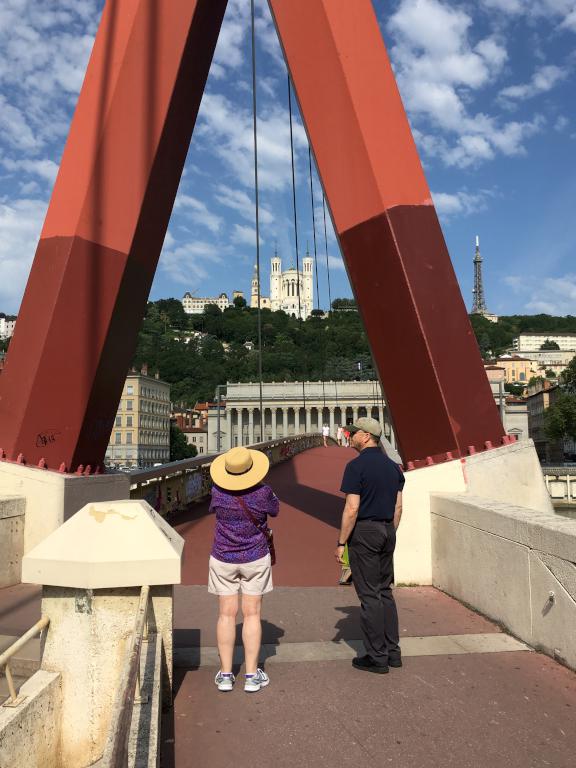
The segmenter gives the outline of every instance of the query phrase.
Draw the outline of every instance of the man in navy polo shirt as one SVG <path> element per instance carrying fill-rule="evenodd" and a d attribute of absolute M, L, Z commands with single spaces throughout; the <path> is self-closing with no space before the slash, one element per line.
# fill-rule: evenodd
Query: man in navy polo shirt
<path fill-rule="evenodd" d="M 361 624 L 367 655 L 353 659 L 353 665 L 356 669 L 382 674 L 387 673 L 389 666 L 402 667 L 399 642 L 398 615 L 391 587 L 394 578 L 393 563 L 396 535 L 402 512 L 402 493 L 404 478 L 401 468 L 389 458 L 379 445 L 382 431 L 380 423 L 373 418 L 359 418 L 350 429 L 352 446 L 360 455 L 347 464 L 340 489 L 347 495 L 335 557 L 340 562 L 347 542 L 354 586 L 361 604 Z"/>

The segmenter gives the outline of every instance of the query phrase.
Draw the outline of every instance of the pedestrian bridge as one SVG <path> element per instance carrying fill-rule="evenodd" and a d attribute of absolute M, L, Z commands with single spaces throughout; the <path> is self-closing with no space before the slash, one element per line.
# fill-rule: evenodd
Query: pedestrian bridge
<path fill-rule="evenodd" d="M 562 768 L 574 765 L 576 693 L 576 657 L 575 523 L 552 515 L 463 492 L 435 494 L 427 510 L 409 501 L 418 498 L 417 473 L 440 470 L 434 467 L 407 474 L 406 507 L 399 535 L 396 597 L 398 602 L 404 667 L 385 676 L 363 675 L 351 668 L 351 659 L 361 648 L 358 604 L 353 587 L 337 586 L 339 571 L 333 557 L 343 500 L 338 488 L 344 466 L 354 455 L 351 450 L 314 445 L 311 437 L 302 451 L 293 446 L 271 470 L 269 480 L 281 501 L 281 513 L 274 525 L 279 564 L 274 568 L 275 591 L 264 599 L 262 656 L 272 684 L 256 695 L 245 694 L 240 686 L 229 694 L 219 693 L 213 683 L 218 661 L 215 645 L 216 599 L 205 591 L 213 522 L 205 499 L 178 513 L 173 505 L 171 522 L 185 540 L 181 584 L 174 588 L 173 642 L 174 646 L 173 707 L 164 709 L 158 747 L 163 768 L 219 768 L 259 764 L 279 766 L 392 765 L 420 768 L 436 766 L 505 766 L 509 768 L 546 765 Z M 40 587 L 22 584 L 0 590 L 0 630 L 4 647 L 40 618 Z M 41 661 L 38 643 L 21 652 L 16 668 L 25 679 Z M 459 474 L 477 491 L 479 479 L 472 465 L 464 472 L 457 461 Z M 141 752 L 129 765 L 155 765 L 156 754 Z M 5 741 L 0 748 L 1 768 L 19 768 L 23 763 L 10 762 Z M 431 578 L 412 581 L 399 575 L 426 572 L 428 556 L 432 562 Z M 424 527 L 431 542 L 427 551 L 413 531 Z M 0 724 L 16 717 L 14 709 L 0 708 Z M 147 479 L 138 477 L 132 492 L 140 496 Z M 39 709 L 36 724 L 52 714 Z M 237 664 L 242 661 L 239 634 Z M 19 738 L 8 729 L 12 745 Z M 521 450 L 521 446 L 506 446 L 503 450 Z"/>

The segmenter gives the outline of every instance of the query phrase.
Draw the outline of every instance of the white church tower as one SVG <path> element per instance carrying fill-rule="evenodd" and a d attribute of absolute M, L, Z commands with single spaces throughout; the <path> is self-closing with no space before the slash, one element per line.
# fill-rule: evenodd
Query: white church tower
<path fill-rule="evenodd" d="M 310 315 L 313 310 L 314 305 L 313 282 L 313 270 L 314 260 L 307 251 L 306 255 L 303 260 L 303 294 L 302 298 L 303 314 L 304 319 Z"/>
<path fill-rule="evenodd" d="M 281 260 L 276 250 L 275 254 L 271 261 L 270 288 L 270 298 L 272 311 L 276 311 L 280 309 L 282 294 L 281 290 L 282 282 L 282 271 Z"/>

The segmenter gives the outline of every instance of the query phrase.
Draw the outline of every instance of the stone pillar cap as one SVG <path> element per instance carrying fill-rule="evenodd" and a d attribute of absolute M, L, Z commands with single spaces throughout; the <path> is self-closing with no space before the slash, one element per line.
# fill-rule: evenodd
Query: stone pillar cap
<path fill-rule="evenodd" d="M 144 500 L 126 500 L 87 504 L 27 554 L 22 561 L 22 582 L 64 587 L 90 589 L 176 584 L 181 583 L 181 561 L 184 539 Z"/>

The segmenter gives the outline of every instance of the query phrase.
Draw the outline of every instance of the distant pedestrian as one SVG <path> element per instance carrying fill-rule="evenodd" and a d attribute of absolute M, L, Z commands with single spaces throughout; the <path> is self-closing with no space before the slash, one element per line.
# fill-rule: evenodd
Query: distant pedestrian
<path fill-rule="evenodd" d="M 388 672 L 388 667 L 402 667 L 396 604 L 391 588 L 393 580 L 393 557 L 396 541 L 396 532 L 402 515 L 402 493 L 404 478 L 401 468 L 389 458 L 379 445 L 382 430 L 378 420 L 366 417 L 357 420 L 351 428 L 351 444 L 360 455 L 346 465 L 341 487 L 346 496 L 338 544 L 335 554 L 337 561 L 343 565 L 344 548 L 347 542 L 353 582 L 361 604 L 361 623 L 366 655 L 353 659 L 353 666 L 357 669 L 382 674 Z"/>
<path fill-rule="evenodd" d="M 262 483 L 269 469 L 268 457 L 259 451 L 238 446 L 219 456 L 210 464 L 210 472 L 214 485 L 212 489 L 210 509 L 216 516 L 214 541 L 209 562 L 208 591 L 219 596 L 219 614 L 217 626 L 217 641 L 221 667 L 215 678 L 215 683 L 220 691 L 231 691 L 235 681 L 232 671 L 233 654 L 236 632 L 236 618 L 239 606 L 238 593 L 242 593 L 241 605 L 243 616 L 242 636 L 245 655 L 245 691 L 255 692 L 269 684 L 269 677 L 258 665 L 261 642 L 261 614 L 262 596 L 273 589 L 270 547 L 266 517 L 279 515 L 279 501 L 269 486 Z"/>
<path fill-rule="evenodd" d="M 343 429 L 341 425 L 338 425 L 337 430 L 337 440 L 338 446 L 342 447 L 343 433 Z"/>
<path fill-rule="evenodd" d="M 349 447 L 350 433 L 349 429 L 344 427 L 343 432 L 343 443 L 344 447 Z"/>
<path fill-rule="evenodd" d="M 324 447 L 328 447 L 328 441 L 327 443 L 328 438 L 330 435 L 330 429 L 328 425 L 324 424 L 322 428 L 322 432 L 323 440 Z"/>

